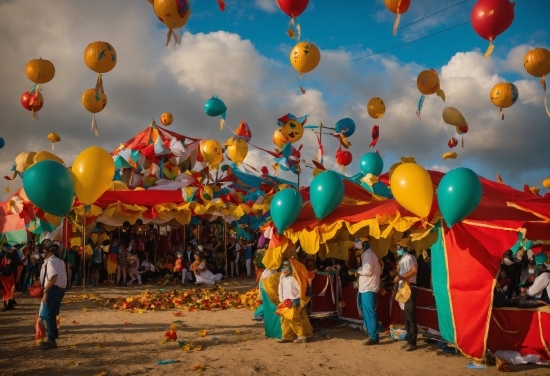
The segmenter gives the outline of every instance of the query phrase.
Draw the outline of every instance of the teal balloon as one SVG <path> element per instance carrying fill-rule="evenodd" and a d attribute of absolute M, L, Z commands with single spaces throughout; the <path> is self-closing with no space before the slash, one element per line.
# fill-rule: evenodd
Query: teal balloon
<path fill-rule="evenodd" d="M 215 117 L 221 115 L 227 111 L 227 108 L 224 102 L 216 96 L 213 96 L 211 99 L 207 100 L 204 106 L 204 110 L 207 115 L 213 117 Z"/>
<path fill-rule="evenodd" d="M 440 210 L 443 217 L 449 227 L 462 220 L 472 213 L 478 206 L 482 197 L 482 184 L 477 174 L 471 170 L 467 168 L 460 167 L 447 172 L 440 181 L 437 191 L 437 198 Z"/>
<path fill-rule="evenodd" d="M 356 125 L 354 121 L 350 118 L 346 118 L 339 120 L 335 125 L 335 132 L 338 133 L 342 133 L 345 137 L 349 137 L 353 135 L 356 129 Z"/>
<path fill-rule="evenodd" d="M 382 157 L 378 153 L 370 152 L 363 155 L 360 160 L 360 169 L 362 173 L 366 174 L 371 173 L 372 175 L 379 176 L 382 172 L 384 165 Z"/>
<path fill-rule="evenodd" d="M 37 163 L 26 169 L 23 178 L 23 187 L 26 194 L 32 203 L 45 212 L 51 214 L 58 216 L 64 216 L 68 214 L 73 203 L 74 191 L 73 181 L 70 173 L 67 168 L 58 162 L 51 160 L 45 160 Z"/>
<path fill-rule="evenodd" d="M 371 193 L 387 198 L 393 198 L 393 197 L 390 190 L 384 183 L 380 182 L 375 183 L 372 187 L 367 184 L 368 183 L 363 182 L 362 181 L 361 186 Z"/>
<path fill-rule="evenodd" d="M 4 147 L 5 145 L 5 141 L 1 136 L 0 138 L 0 149 Z"/>
<path fill-rule="evenodd" d="M 310 199 L 313 210 L 318 219 L 323 219 L 335 210 L 341 203 L 344 197 L 344 184 L 340 175 L 333 171 L 330 170 L 316 175 L 310 186 Z"/>
<path fill-rule="evenodd" d="M 270 211 L 272 219 L 279 233 L 280 234 L 296 221 L 301 211 L 302 205 L 302 198 L 300 193 L 296 190 L 292 188 L 285 188 L 274 195 L 270 205 Z"/>

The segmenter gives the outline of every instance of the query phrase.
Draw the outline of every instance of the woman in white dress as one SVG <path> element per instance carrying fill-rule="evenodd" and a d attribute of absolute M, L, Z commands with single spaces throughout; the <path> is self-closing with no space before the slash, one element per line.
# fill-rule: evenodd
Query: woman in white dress
<path fill-rule="evenodd" d="M 194 254 L 195 260 L 191 266 L 191 270 L 194 272 L 196 280 L 195 284 L 199 284 L 214 285 L 222 279 L 222 274 L 220 273 L 214 274 L 207 268 L 206 263 L 204 256 L 200 253 Z"/>

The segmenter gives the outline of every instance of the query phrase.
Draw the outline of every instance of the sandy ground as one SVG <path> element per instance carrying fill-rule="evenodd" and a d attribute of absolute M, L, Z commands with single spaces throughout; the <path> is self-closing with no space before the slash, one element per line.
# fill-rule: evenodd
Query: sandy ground
<path fill-rule="evenodd" d="M 305 344 L 279 343 L 264 336 L 262 324 L 252 321 L 252 312 L 248 309 L 236 309 L 212 312 L 207 311 L 185 312 L 180 318 L 174 315 L 177 310 L 133 313 L 103 308 L 91 301 L 63 304 L 61 311 L 62 321 L 57 349 L 45 351 L 36 346 L 34 339 L 35 316 L 39 303 L 38 299 L 19 296 L 17 310 L 0 313 L 0 375 L 168 375 L 191 374 L 218 375 L 332 375 L 495 375 L 500 373 L 493 366 L 481 371 L 464 368 L 470 361 L 463 356 L 444 354 L 438 346 L 427 344 L 420 337 L 418 350 L 408 353 L 400 350 L 402 343 L 394 341 L 388 336 L 382 337 L 380 345 L 366 348 L 362 343 L 366 338 L 363 333 L 346 325 L 317 329 L 311 342 Z M 108 297 L 127 296 L 143 292 L 145 287 L 116 288 L 98 287 L 85 290 Z M 184 352 L 175 342 L 162 343 L 165 332 L 175 320 L 182 320 L 177 329 L 178 337 L 192 348 L 200 347 L 199 351 Z M 512 373 L 527 375 L 549 375 L 549 367 L 529 365 L 525 366 L 510 366 Z M 233 281 L 230 288 L 245 291 L 255 284 L 247 281 Z M 76 288 L 66 294 L 67 300 L 83 293 L 81 288 Z M 173 365 L 158 365 L 157 360 L 177 360 Z M 201 337 L 198 332 L 205 329 L 207 334 Z M 151 290 L 157 286 L 146 286 Z"/>

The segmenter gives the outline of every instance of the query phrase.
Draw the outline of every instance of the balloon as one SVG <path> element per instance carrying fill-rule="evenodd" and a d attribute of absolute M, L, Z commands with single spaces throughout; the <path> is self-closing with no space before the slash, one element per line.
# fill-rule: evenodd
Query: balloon
<path fill-rule="evenodd" d="M 310 0 L 276 0 L 277 4 L 281 10 L 291 18 L 295 18 L 302 14 L 307 7 Z"/>
<path fill-rule="evenodd" d="M 16 171 L 22 174 L 22 173 L 34 163 L 34 156 L 38 153 L 32 152 L 23 152 L 18 155 L 15 160 L 15 167 Z"/>
<path fill-rule="evenodd" d="M 382 172 L 384 164 L 382 157 L 378 153 L 374 152 L 370 152 L 365 154 L 361 157 L 360 164 L 360 169 L 362 173 L 366 174 L 370 173 L 378 177 Z"/>
<path fill-rule="evenodd" d="M 250 129 L 248 125 L 245 121 L 246 120 L 241 120 L 241 122 L 235 131 L 235 134 L 244 138 L 247 143 L 251 140 L 252 134 Z"/>
<path fill-rule="evenodd" d="M 70 172 L 61 164 L 52 160 L 43 160 L 26 169 L 23 179 L 23 186 L 26 194 L 31 201 L 35 205 L 45 212 L 58 216 L 64 216 L 68 214 L 72 206 L 74 193 L 74 187 Z"/>
<path fill-rule="evenodd" d="M 476 4 L 474 4 L 471 14 L 471 22 L 475 32 L 483 38 L 492 42 L 496 37 L 502 33 L 512 24 L 514 17 L 514 3 L 512 3 L 508 0 L 478 0 Z"/>
<path fill-rule="evenodd" d="M 371 186 L 365 182 L 361 182 L 361 186 L 363 187 L 370 192 L 379 196 L 389 198 L 393 197 L 390 190 L 385 184 L 381 182 L 377 182 Z"/>
<path fill-rule="evenodd" d="M 469 129 L 468 125 L 462 125 L 464 126 L 456 127 L 455 128 L 457 134 L 461 135 L 467 133 Z"/>
<path fill-rule="evenodd" d="M 285 188 L 274 195 L 270 205 L 270 211 L 272 219 L 279 233 L 280 234 L 290 226 L 298 217 L 301 211 L 302 205 L 302 198 L 300 193 L 296 189 L 290 188 Z"/>
<path fill-rule="evenodd" d="M 333 171 L 329 170 L 315 176 L 310 186 L 310 199 L 313 210 L 317 218 L 320 220 L 324 218 L 334 211 L 340 204 L 344 197 L 344 184 L 340 175 Z"/>
<path fill-rule="evenodd" d="M 100 93 L 94 88 L 90 88 L 85 90 L 82 96 L 81 101 L 82 104 L 87 111 L 94 114 L 102 111 L 105 107 L 107 103 L 107 97 L 105 93 Z"/>
<path fill-rule="evenodd" d="M 420 92 L 424 95 L 430 95 L 436 93 L 440 88 L 440 82 L 439 77 L 436 71 L 432 69 L 428 70 L 425 70 L 420 73 L 417 78 L 417 87 Z"/>
<path fill-rule="evenodd" d="M 550 178 L 548 178 L 543 180 L 542 185 L 545 188 L 550 189 Z"/>
<path fill-rule="evenodd" d="M 453 148 L 457 146 L 458 145 L 458 141 L 455 137 L 451 138 L 448 142 L 448 146 L 449 148 Z"/>
<path fill-rule="evenodd" d="M 5 141 L 1 136 L 0 138 L 0 149 L 4 147 L 5 145 Z"/>
<path fill-rule="evenodd" d="M 290 61 L 292 66 L 297 70 L 300 75 L 310 72 L 316 68 L 319 63 L 321 58 L 319 49 L 312 43 L 308 42 L 300 42 L 293 48 L 290 54 Z"/>
<path fill-rule="evenodd" d="M 458 155 L 457 154 L 456 152 L 447 152 L 443 154 L 442 157 L 444 160 L 451 159 L 456 159 Z"/>
<path fill-rule="evenodd" d="M 92 146 L 84 150 L 78 155 L 73 163 L 71 170 L 74 182 L 75 193 L 81 203 L 87 205 L 93 204 L 109 187 L 113 179 L 115 168 L 114 162 L 110 154 L 105 150 L 96 146 Z"/>
<path fill-rule="evenodd" d="M 33 155 L 33 163 L 38 163 L 44 160 L 52 160 L 57 162 L 63 165 L 65 165 L 64 161 L 60 158 L 54 154 L 47 151 L 40 151 Z"/>
<path fill-rule="evenodd" d="M 351 152 L 347 150 L 342 150 L 339 148 L 336 153 L 336 156 L 335 156 L 337 164 L 343 166 L 348 166 L 352 161 L 353 157 Z"/>
<path fill-rule="evenodd" d="M 30 60 L 26 65 L 26 74 L 29 79 L 33 82 L 37 84 L 42 84 L 46 83 L 50 81 L 54 78 L 55 74 L 55 68 L 52 62 L 48 60 L 43 59 L 42 58 Z"/>
<path fill-rule="evenodd" d="M 437 191 L 437 199 L 441 213 L 444 219 L 449 227 L 462 220 L 472 213 L 478 206 L 481 200 L 483 191 L 481 182 L 477 174 L 468 168 L 460 167 L 448 172 L 444 175 L 439 184 Z"/>
<path fill-rule="evenodd" d="M 402 163 L 396 167 L 390 179 L 390 185 L 392 193 L 399 204 L 412 213 L 420 217 L 424 218 L 428 216 L 433 202 L 433 188 L 431 179 L 429 173 L 423 168 L 417 164 L 413 163 Z"/>
<path fill-rule="evenodd" d="M 288 138 L 286 137 L 285 136 L 280 128 L 276 128 L 273 135 L 273 140 L 274 144 L 280 148 L 281 148 L 288 142 L 290 142 Z"/>
<path fill-rule="evenodd" d="M 191 10 L 189 0 L 154 0 L 153 7 L 155 13 L 162 23 L 170 29 L 175 29 L 183 27 L 186 23 L 190 16 Z"/>
<path fill-rule="evenodd" d="M 410 0 L 385 0 L 385 5 L 392 13 L 397 14 L 397 17 L 393 27 L 393 35 L 397 35 L 396 34 L 400 20 L 400 15 L 406 12 L 408 9 L 410 5 Z"/>
<path fill-rule="evenodd" d="M 513 105 L 517 100 L 519 96 L 518 89 L 514 84 L 510 83 L 499 83 L 493 87 L 490 93 L 490 99 L 493 104 L 499 108 L 502 116 L 502 120 L 504 120 L 503 108 L 507 108 Z"/>
<path fill-rule="evenodd" d="M 168 126 L 172 124 L 173 120 L 173 115 L 169 112 L 165 112 L 163 113 L 162 113 L 160 118 L 161 124 L 165 125 L 163 126 Z"/>
<path fill-rule="evenodd" d="M 213 168 L 217 168 L 218 164 L 223 161 L 222 147 L 217 140 L 209 139 L 211 140 L 202 140 L 200 143 L 200 152 L 205 162 Z"/>
<path fill-rule="evenodd" d="M 379 97 L 375 97 L 370 99 L 367 105 L 367 111 L 369 115 L 370 116 L 374 119 L 378 119 L 382 117 L 385 114 L 386 108 L 384 101 L 380 98 Z"/>
<path fill-rule="evenodd" d="M 209 116 L 214 117 L 219 116 L 223 114 L 227 111 L 227 108 L 224 102 L 216 96 L 213 96 L 213 97 L 205 102 L 204 109 L 205 113 Z"/>
<path fill-rule="evenodd" d="M 226 151 L 229 158 L 238 165 L 245 160 L 248 153 L 248 145 L 246 141 L 243 137 L 237 136 L 229 138 L 225 144 L 227 146 Z"/>
<path fill-rule="evenodd" d="M 88 68 L 95 72 L 100 73 L 106 73 L 112 70 L 115 66 L 117 62 L 117 55 L 115 50 L 113 46 L 106 42 L 100 41 L 96 41 L 89 44 L 86 48 L 84 52 L 84 61 Z"/>
<path fill-rule="evenodd" d="M 353 135 L 356 129 L 356 125 L 354 121 L 350 118 L 345 118 L 338 121 L 335 126 L 335 132 L 338 133 L 342 133 L 345 137 L 349 137 Z"/>
<path fill-rule="evenodd" d="M 21 103 L 24 108 L 28 111 L 32 111 L 33 113 L 37 112 L 43 107 L 44 101 L 42 94 L 39 91 L 35 98 L 33 96 L 28 90 L 21 95 Z"/>
<path fill-rule="evenodd" d="M 303 124 L 297 120 L 289 120 L 281 126 L 280 130 L 283 135 L 289 142 L 294 143 L 299 141 L 303 137 L 304 131 Z"/>
<path fill-rule="evenodd" d="M 550 51 L 544 48 L 535 48 L 535 49 L 528 51 L 524 58 L 524 66 L 527 72 L 531 75 L 538 77 L 542 77 L 550 73 Z"/>
<path fill-rule="evenodd" d="M 464 117 L 461 113 L 460 111 L 453 107 L 446 107 L 443 111 L 442 113 L 443 121 L 448 124 L 451 125 L 458 127 L 462 127 L 466 126 L 467 127 L 468 125 Z"/>

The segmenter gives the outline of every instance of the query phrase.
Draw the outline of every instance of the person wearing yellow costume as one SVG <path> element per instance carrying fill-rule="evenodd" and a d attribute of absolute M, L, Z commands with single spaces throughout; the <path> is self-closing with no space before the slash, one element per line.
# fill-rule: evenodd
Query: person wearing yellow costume
<path fill-rule="evenodd" d="M 282 338 L 276 341 L 280 343 L 288 342 L 303 343 L 313 336 L 313 329 L 307 315 L 305 307 L 310 298 L 306 296 L 308 272 L 304 265 L 297 261 L 288 259 L 283 261 L 279 283 L 278 292 L 280 304 L 277 309 L 276 313 L 281 316 Z M 294 339 L 295 335 L 298 338 Z"/>

